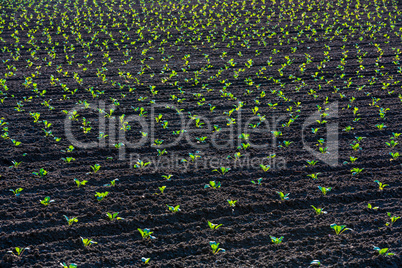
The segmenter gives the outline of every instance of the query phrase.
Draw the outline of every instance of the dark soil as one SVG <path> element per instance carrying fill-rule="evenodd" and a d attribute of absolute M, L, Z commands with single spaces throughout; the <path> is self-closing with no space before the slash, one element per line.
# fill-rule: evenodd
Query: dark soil
<path fill-rule="evenodd" d="M 214 20 L 208 24 L 201 4 L 175 4 L 134 4 L 106 1 L 96 6 L 91 2 L 41 1 L 17 4 L 14 0 L 1 2 L 0 57 L 0 101 L 1 134 L 0 145 L 0 267 L 58 267 L 60 262 L 75 263 L 80 267 L 143 267 L 142 257 L 150 258 L 149 267 L 308 267 L 312 260 L 320 260 L 323 267 L 402 267 L 402 219 L 387 227 L 391 216 L 401 216 L 402 184 L 401 158 L 393 159 L 389 153 L 402 152 L 400 143 L 392 148 L 385 143 L 398 140 L 393 133 L 402 133 L 401 63 L 396 59 L 401 40 L 401 6 L 394 1 L 377 2 L 366 1 L 355 11 L 355 0 L 338 5 L 331 0 L 299 7 L 281 3 L 263 5 L 248 1 L 243 10 L 239 1 L 212 1 L 205 10 Z M 320 154 L 318 147 L 327 148 L 327 129 L 332 124 L 338 133 L 339 153 Z M 122 132 L 118 123 L 121 116 L 139 115 L 141 106 L 148 114 L 139 117 L 148 127 L 143 129 L 138 120 L 129 122 L 130 130 Z M 97 142 L 93 149 L 75 144 L 72 152 L 65 151 L 73 142 L 66 133 L 66 122 L 71 122 L 72 135 L 82 143 Z M 236 148 L 244 141 L 237 137 L 248 131 L 251 147 L 245 150 Z M 138 229 L 150 228 L 156 238 L 150 241 L 142 239 Z M 159 157 L 154 139 L 163 140 L 167 153 Z M 334 223 L 352 228 L 337 236 L 330 225 Z M 218 241 L 225 252 L 211 253 L 210 241 Z M 29 247 L 19 258 L 7 252 L 16 247 Z M 379 256 L 374 247 L 388 248 L 395 256 Z M 117 212 L 124 220 L 109 221 L 105 212 Z M 79 113 L 78 120 L 72 122 L 64 112 L 75 110 Z M 99 113 L 99 107 L 107 112 L 118 101 L 111 118 Z M 305 125 L 315 115 L 329 122 Z M 85 116 L 92 128 L 86 135 L 81 127 Z M 224 176 L 212 170 L 222 166 L 232 168 Z M 85 248 L 80 237 L 92 239 L 98 243 Z M 143 169 L 133 167 L 138 159 L 151 163 Z M 204 188 L 210 181 L 222 182 L 219 189 Z M 337 108 L 326 117 L 321 115 L 331 103 Z M 205 124 L 201 129 L 190 116 L 198 115 Z M 351 149 L 357 137 L 364 137 L 358 150 Z M 270 236 L 284 237 L 282 244 L 272 244 Z M 261 159 L 272 167 L 265 173 L 259 166 Z M 125 144 L 120 150 L 114 147 L 120 134 Z M 108 191 L 109 195 L 99 202 L 94 194 Z M 208 228 L 208 221 L 223 225 L 215 231 Z M 47 195 L 54 201 L 47 207 L 40 203 Z M 141 131 L 148 133 L 144 144 L 136 147 L 141 138 Z M 73 179 L 88 180 L 87 184 L 78 188 Z M 277 192 L 290 193 L 288 200 L 281 201 Z M 312 206 L 324 209 L 328 214 L 316 215 Z M 9 190 L 22 187 L 24 191 L 17 197 Z M 64 216 L 79 218 L 69 227 Z M 181 205 L 178 213 L 170 212 L 167 206 Z M 318 186 L 333 188 L 324 197 Z M 344 71 L 338 68 L 345 53 L 347 57 Z M 323 154 L 337 161 L 333 166 L 322 158 Z M 172 132 L 187 129 L 180 140 Z M 42 168 L 49 172 L 42 177 L 33 174 Z M 90 109 L 79 108 L 79 102 L 90 103 Z M 232 156 L 239 151 L 243 156 L 237 163 Z M 287 55 L 294 62 L 278 72 L 287 61 Z M 192 28 L 196 15 L 204 20 Z M 241 100 L 244 106 L 228 115 Z M 283 134 L 275 139 L 271 131 L 280 130 Z M 389 185 L 380 191 L 376 180 Z M 107 81 L 103 82 L 99 72 L 103 67 Z M 352 175 L 352 168 L 364 169 L 360 174 Z M 226 124 L 231 117 L 237 121 L 232 127 Z M 90 168 L 97 163 L 101 169 L 95 173 Z M 41 113 L 38 122 L 34 122 L 33 113 Z M 200 155 L 195 162 L 191 162 L 190 154 Z M 235 207 L 230 207 L 227 200 L 237 200 Z M 383 118 L 379 115 L 380 108 L 387 109 Z M 117 178 L 116 186 L 104 186 Z M 254 60 L 250 69 L 245 65 L 249 59 Z M 100 131 L 110 136 L 99 140 Z M 79 84 L 74 77 L 74 72 L 83 80 Z M 151 85 L 159 92 L 154 96 L 150 90 Z M 61 159 L 68 157 L 76 159 L 68 163 Z M 166 81 L 173 69 L 178 73 Z M 316 146 L 320 138 L 325 139 L 322 146 Z M 206 136 L 205 144 L 195 139 Z M 53 125 L 45 129 L 44 119 Z M 160 123 L 166 120 L 169 124 L 164 129 Z M 33 46 L 27 33 L 35 37 Z M 306 63 L 306 54 L 310 55 L 312 62 Z M 154 118 L 160 114 L 162 118 L 158 124 Z M 296 119 L 288 127 L 284 126 L 292 118 Z M 330 58 L 319 68 L 326 57 L 325 50 Z M 302 64 L 307 64 L 304 72 L 299 71 Z M 267 117 L 261 123 L 257 114 Z M 314 166 L 306 163 L 312 160 L 318 160 Z M 60 80 L 52 85 L 51 76 Z M 26 83 L 29 76 L 36 85 Z M 158 190 L 162 186 L 167 186 L 163 194 Z M 317 180 L 307 176 L 318 173 Z M 172 174 L 170 181 L 161 176 Z M 368 203 L 379 209 L 367 209 Z M 292 8 L 297 19 L 291 20 Z M 52 47 L 57 57 L 51 59 Z M 273 66 L 266 65 L 272 56 Z M 230 67 L 229 59 L 238 64 Z M 259 122 L 254 130 L 249 125 Z M 17 147 L 11 140 L 22 142 Z M 214 125 L 222 128 L 214 133 Z M 311 128 L 320 128 L 314 135 Z M 22 163 L 13 168 L 13 161 Z M 240 67 L 245 70 L 235 76 Z M 278 103 L 273 109 L 268 103 Z M 276 154 L 270 163 L 268 156 Z M 253 183 L 261 178 L 260 186 Z M 357 157 L 353 164 L 349 157 Z M 254 116 L 253 107 L 259 108 Z M 287 148 L 284 141 L 292 142 Z M 90 33 L 84 26 L 92 27 Z M 53 132 L 46 136 L 44 130 Z"/>

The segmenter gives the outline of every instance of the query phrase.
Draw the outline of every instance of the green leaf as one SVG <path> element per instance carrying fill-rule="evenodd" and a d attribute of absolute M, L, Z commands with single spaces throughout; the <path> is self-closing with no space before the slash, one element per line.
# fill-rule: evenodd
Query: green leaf
<path fill-rule="evenodd" d="M 385 254 L 388 250 L 388 248 L 383 248 L 379 250 L 379 254 L 381 255 Z"/>

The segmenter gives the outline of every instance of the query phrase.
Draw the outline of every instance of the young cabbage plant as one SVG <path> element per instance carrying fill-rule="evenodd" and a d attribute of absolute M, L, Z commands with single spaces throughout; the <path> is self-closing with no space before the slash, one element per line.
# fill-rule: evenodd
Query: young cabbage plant
<path fill-rule="evenodd" d="M 221 224 L 217 225 L 219 224 L 214 224 L 209 221 L 208 220 L 208 225 L 211 229 L 215 230 L 219 228 L 221 226 L 223 225 Z"/>
<path fill-rule="evenodd" d="M 165 189 L 166 189 L 166 186 L 162 186 L 157 188 L 160 190 L 160 194 L 163 194 Z"/>
<path fill-rule="evenodd" d="M 346 228 L 346 225 L 342 225 L 332 224 L 329 226 L 335 231 L 336 235 L 340 235 L 341 234 L 345 231 L 349 230 L 352 231 L 352 229 L 348 228 Z"/>
<path fill-rule="evenodd" d="M 171 206 L 170 206 L 166 204 L 167 208 L 168 206 L 169 211 L 173 212 L 174 213 L 181 211 L 180 210 L 180 205 L 174 206 L 175 207 Z"/>
<path fill-rule="evenodd" d="M 373 207 L 369 202 L 367 206 L 368 209 L 376 210 L 380 207 Z"/>
<path fill-rule="evenodd" d="M 313 160 L 309 161 L 307 160 L 306 162 L 309 164 L 307 165 L 314 166 L 318 161 Z"/>
<path fill-rule="evenodd" d="M 75 178 L 74 180 L 77 186 L 77 188 L 80 188 L 81 184 L 83 186 L 85 186 L 85 184 L 89 181 L 84 180 L 80 182 L 79 180 Z"/>
<path fill-rule="evenodd" d="M 31 173 L 37 176 L 42 177 L 43 177 L 47 175 L 47 171 L 44 169 L 42 168 L 38 171 L 40 172 L 33 172 Z"/>
<path fill-rule="evenodd" d="M 363 168 L 359 169 L 361 168 L 354 168 L 352 169 L 351 170 L 352 176 L 354 176 L 359 174 L 365 169 Z"/>
<path fill-rule="evenodd" d="M 219 244 L 221 244 L 214 241 L 210 241 L 209 243 L 212 250 L 212 252 L 214 255 L 218 253 L 219 251 L 224 252 L 225 252 L 225 249 L 219 247 Z"/>
<path fill-rule="evenodd" d="M 13 254 L 13 255 L 18 257 L 22 255 L 23 254 L 25 250 L 30 250 L 30 248 L 23 248 L 15 247 L 14 250 L 10 251 L 7 251 L 7 253 L 9 253 Z"/>
<path fill-rule="evenodd" d="M 391 256 L 396 254 L 388 252 L 388 248 L 382 248 L 382 249 L 378 247 L 374 246 L 374 250 L 376 250 L 377 251 L 379 255 L 386 256 Z"/>
<path fill-rule="evenodd" d="M 284 200 L 288 200 L 290 198 L 288 197 L 290 193 L 285 194 L 282 192 L 277 191 L 277 193 L 282 201 Z"/>
<path fill-rule="evenodd" d="M 227 202 L 228 202 L 230 207 L 235 207 L 235 202 L 236 204 L 237 200 L 229 200 L 228 198 Z"/>
<path fill-rule="evenodd" d="M 118 220 L 122 220 L 125 218 L 118 217 L 119 212 L 112 213 L 106 212 L 106 214 L 110 221 Z"/>
<path fill-rule="evenodd" d="M 141 160 L 139 158 L 134 166 L 134 168 L 142 170 L 143 169 L 151 163 L 149 162 L 144 162 Z"/>
<path fill-rule="evenodd" d="M 266 165 L 260 164 L 261 169 L 265 172 L 267 172 L 270 168 L 271 166 L 270 165 Z"/>
<path fill-rule="evenodd" d="M 147 265 L 149 262 L 151 258 L 148 258 L 142 257 L 141 260 L 144 264 L 145 265 Z"/>
<path fill-rule="evenodd" d="M 208 186 L 208 184 L 207 183 L 204 187 L 204 189 L 209 188 L 216 189 L 221 187 L 221 183 L 220 182 L 210 181 Z"/>
<path fill-rule="evenodd" d="M 397 160 L 398 159 L 400 155 L 399 152 L 396 152 L 394 153 L 391 152 L 389 153 L 392 157 L 391 161 Z"/>
<path fill-rule="evenodd" d="M 327 187 L 329 188 L 318 186 L 319 190 L 321 191 L 324 196 L 330 191 L 331 191 L 332 187 Z"/>
<path fill-rule="evenodd" d="M 349 159 L 351 163 L 353 163 L 359 158 L 351 156 L 350 156 Z M 344 161 L 343 164 L 349 164 L 349 162 L 348 161 Z"/>
<path fill-rule="evenodd" d="M 276 238 L 276 237 L 270 235 L 271 241 L 275 244 L 280 244 L 282 241 L 284 237 L 282 235 L 280 238 Z"/>
<path fill-rule="evenodd" d="M 102 201 L 109 193 L 110 192 L 106 192 L 100 193 L 102 192 L 96 192 L 95 196 L 95 198 L 96 196 L 98 201 Z"/>
<path fill-rule="evenodd" d="M 166 179 L 168 181 L 170 181 L 172 176 L 174 176 L 170 174 L 168 175 L 162 175 L 162 177 Z"/>
<path fill-rule="evenodd" d="M 197 158 L 201 158 L 201 156 L 197 154 L 198 152 L 194 153 L 193 155 L 193 153 L 189 153 L 190 158 L 192 162 L 195 162 Z"/>
<path fill-rule="evenodd" d="M 153 232 L 150 231 L 150 229 L 142 229 L 138 228 L 137 230 L 139 231 L 141 235 L 144 240 L 153 239 L 157 238 L 151 235 Z"/>
<path fill-rule="evenodd" d="M 390 217 L 390 222 L 388 222 L 387 221 L 386 226 L 388 226 L 392 227 L 393 225 L 397 220 L 401 218 L 402 217 L 393 216 L 392 217 L 390 212 L 387 212 L 388 217 Z"/>
<path fill-rule="evenodd" d="M 93 173 L 97 173 L 99 170 L 101 166 L 98 164 L 94 164 L 96 165 L 90 166 L 93 172 Z"/>
<path fill-rule="evenodd" d="M 17 169 L 22 162 L 23 161 L 19 162 L 13 160 L 12 163 L 14 165 L 10 166 L 9 167 L 9 168 L 13 168 Z"/>
<path fill-rule="evenodd" d="M 306 176 L 313 178 L 311 179 L 316 180 L 317 179 L 319 174 L 321 174 L 319 171 L 318 173 L 309 174 Z"/>
<path fill-rule="evenodd" d="M 64 268 L 76 268 L 79 266 L 77 264 L 73 263 L 68 264 L 64 262 L 59 264 Z"/>
<path fill-rule="evenodd" d="M 75 158 L 71 157 L 65 157 L 67 158 L 62 158 L 60 159 L 67 163 L 72 163 L 70 162 L 75 161 Z"/>
<path fill-rule="evenodd" d="M 78 222 L 78 218 L 77 217 L 69 218 L 65 215 L 63 215 L 65 218 L 68 224 L 68 225 L 72 225 L 73 223 Z"/>
<path fill-rule="evenodd" d="M 252 181 L 254 180 L 250 181 L 254 184 L 261 185 L 262 181 L 262 178 L 258 178 L 257 181 Z"/>
<path fill-rule="evenodd" d="M 13 193 L 16 197 L 20 196 L 21 191 L 23 191 L 23 188 L 18 188 L 14 190 L 12 189 L 8 190 L 12 192 L 13 192 Z"/>
<path fill-rule="evenodd" d="M 211 171 L 216 172 L 217 172 L 221 174 L 221 175 L 225 175 L 228 171 L 229 173 L 230 168 L 222 167 L 218 168 L 220 169 L 215 169 Z"/>
<path fill-rule="evenodd" d="M 321 266 L 321 262 L 318 260 L 313 260 L 310 264 L 310 266 L 314 266 L 318 267 Z"/>
<path fill-rule="evenodd" d="M 104 184 L 104 186 L 108 187 L 115 186 L 117 180 L 118 182 L 118 179 L 117 179 L 112 180 L 109 184 Z"/>
<path fill-rule="evenodd" d="M 81 240 L 84 246 L 87 247 L 91 246 L 92 244 L 96 244 L 98 243 L 90 239 L 88 239 L 81 237 Z"/>
<path fill-rule="evenodd" d="M 379 190 L 382 190 L 380 191 L 384 190 L 385 187 L 390 186 L 388 184 L 384 184 L 377 180 L 373 181 L 375 182 L 378 184 Z"/>
<path fill-rule="evenodd" d="M 327 214 L 327 212 L 323 210 L 325 208 L 316 208 L 315 206 L 311 205 L 315 211 L 316 215 Z"/>
<path fill-rule="evenodd" d="M 55 201 L 53 199 L 52 201 L 48 195 L 47 197 L 46 197 L 42 200 L 39 201 L 45 206 L 47 206 L 51 203 Z"/>

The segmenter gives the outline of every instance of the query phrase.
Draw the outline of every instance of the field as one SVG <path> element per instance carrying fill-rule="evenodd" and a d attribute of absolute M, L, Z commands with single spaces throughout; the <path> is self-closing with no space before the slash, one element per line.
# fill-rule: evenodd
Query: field
<path fill-rule="evenodd" d="M 345 267 L 400 267 L 402 260 L 402 213 L 401 122 L 402 94 L 402 5 L 396 1 L 336 1 L 198 0 L 180 1 L 70 0 L 48 1 L 6 0 L 0 2 L 0 220 L 0 267 Z"/>

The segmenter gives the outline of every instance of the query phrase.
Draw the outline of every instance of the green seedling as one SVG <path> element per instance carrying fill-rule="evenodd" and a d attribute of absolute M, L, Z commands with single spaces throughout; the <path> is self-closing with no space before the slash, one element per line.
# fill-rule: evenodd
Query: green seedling
<path fill-rule="evenodd" d="M 80 182 L 79 180 L 75 178 L 74 180 L 77 186 L 78 189 L 82 184 L 82 186 L 86 186 L 84 185 L 89 181 L 84 180 Z"/>
<path fill-rule="evenodd" d="M 104 184 L 104 186 L 108 187 L 115 186 L 117 180 L 118 182 L 118 179 L 117 179 L 112 180 L 109 184 Z"/>
<path fill-rule="evenodd" d="M 329 188 L 319 186 L 318 187 L 324 196 L 330 191 L 331 191 L 332 187 L 327 187 Z"/>
<path fill-rule="evenodd" d="M 272 134 L 276 137 L 282 136 L 282 132 L 280 131 L 271 131 Z"/>
<path fill-rule="evenodd" d="M 146 266 L 149 262 L 151 258 L 148 258 L 142 257 L 141 260 Z"/>
<path fill-rule="evenodd" d="M 29 250 L 31 248 L 22 248 L 16 247 L 15 246 L 14 251 L 7 251 L 7 253 L 9 253 L 13 254 L 13 255 L 18 257 L 22 255 L 25 250 Z"/>
<path fill-rule="evenodd" d="M 14 190 L 12 189 L 8 190 L 12 192 L 13 192 L 13 193 L 16 197 L 20 196 L 20 194 L 23 189 L 24 188 L 18 188 Z"/>
<path fill-rule="evenodd" d="M 321 262 L 318 260 L 313 260 L 310 264 L 310 266 L 318 266 L 316 267 L 321 266 Z"/>
<path fill-rule="evenodd" d="M 170 181 L 172 176 L 174 176 L 170 174 L 168 175 L 162 175 L 162 177 L 166 179 L 168 181 Z"/>
<path fill-rule="evenodd" d="M 392 133 L 393 136 L 389 139 L 398 139 L 399 137 L 402 133 Z"/>
<path fill-rule="evenodd" d="M 77 217 L 69 218 L 65 215 L 63 215 L 65 218 L 68 224 L 68 225 L 72 225 L 73 223 L 78 222 L 78 218 Z"/>
<path fill-rule="evenodd" d="M 138 228 L 137 230 L 139 231 L 143 239 L 147 239 L 146 240 L 150 239 L 154 239 L 157 238 L 151 235 L 153 232 L 150 231 L 150 229 L 142 229 Z"/>
<path fill-rule="evenodd" d="M 174 213 L 181 211 L 180 210 L 180 205 L 174 206 L 176 207 L 170 206 L 166 204 L 167 208 L 168 206 L 169 211 L 173 212 Z"/>
<path fill-rule="evenodd" d="M 394 253 L 390 253 L 386 252 L 388 251 L 388 248 L 382 248 L 382 249 L 378 247 L 374 246 L 374 250 L 376 250 L 377 251 L 379 255 L 388 256 L 396 255 Z"/>
<path fill-rule="evenodd" d="M 119 212 L 112 213 L 106 212 L 106 214 L 108 217 L 110 221 L 118 220 L 122 220 L 125 218 L 118 217 Z"/>
<path fill-rule="evenodd" d="M 345 231 L 349 230 L 352 231 L 352 229 L 348 228 L 346 228 L 346 225 L 342 225 L 332 224 L 329 226 L 335 231 L 336 235 L 340 235 L 341 234 Z"/>
<path fill-rule="evenodd" d="M 194 153 L 189 153 L 190 158 L 192 162 L 195 162 L 197 158 L 201 158 L 201 156 L 199 155 L 196 154 L 198 153 L 192 154 Z"/>
<path fill-rule="evenodd" d="M 37 176 L 42 177 L 43 177 L 47 175 L 47 171 L 42 168 L 38 171 L 40 172 L 33 172 L 31 173 Z"/>
<path fill-rule="evenodd" d="M 212 252 L 214 255 L 218 253 L 219 251 L 224 252 L 225 252 L 225 249 L 221 248 L 219 248 L 219 244 L 221 244 L 214 241 L 210 241 L 209 243 L 212 250 Z"/>
<path fill-rule="evenodd" d="M 54 200 L 50 200 L 50 197 L 48 196 L 46 197 L 42 200 L 39 201 L 45 206 L 47 206 L 51 203 L 55 201 Z"/>
<path fill-rule="evenodd" d="M 227 202 L 228 202 L 230 207 L 235 207 L 235 202 L 236 204 L 237 200 L 229 200 L 228 198 Z"/>
<path fill-rule="evenodd" d="M 393 216 L 392 217 L 390 212 L 387 212 L 387 214 L 390 218 L 390 222 L 388 222 L 387 221 L 386 226 L 388 226 L 392 227 L 395 222 L 402 217 Z"/>
<path fill-rule="evenodd" d="M 110 192 L 106 192 L 100 193 L 102 192 L 96 192 L 95 196 L 95 198 L 96 196 L 98 201 L 102 201 L 109 193 Z"/>
<path fill-rule="evenodd" d="M 322 174 L 318 172 L 318 173 L 309 174 L 306 176 L 313 178 L 311 179 L 316 180 L 317 179 L 319 174 Z"/>
<path fill-rule="evenodd" d="M 228 171 L 229 173 L 230 168 L 222 167 L 219 168 L 221 169 L 214 169 L 213 172 L 217 172 L 221 174 L 221 175 L 225 175 Z"/>
<path fill-rule="evenodd" d="M 261 169 L 265 172 L 266 172 L 270 169 L 270 165 L 266 165 L 260 164 Z"/>
<path fill-rule="evenodd" d="M 282 201 L 284 200 L 288 200 L 290 198 L 288 197 L 290 193 L 285 194 L 282 192 L 277 191 L 277 193 Z"/>
<path fill-rule="evenodd" d="M 149 162 L 144 162 L 141 160 L 139 158 L 134 166 L 134 168 L 136 168 L 137 170 L 137 168 L 142 170 L 143 169 L 148 165 L 151 163 Z"/>
<path fill-rule="evenodd" d="M 283 145 L 284 143 L 285 147 L 289 147 L 291 143 L 292 144 L 294 142 L 291 141 L 283 141 Z"/>
<path fill-rule="evenodd" d="M 398 159 L 400 155 L 399 152 L 395 152 L 395 153 L 390 152 L 389 154 L 392 156 L 392 160 L 397 160 Z"/>
<path fill-rule="evenodd" d="M 327 153 L 328 147 L 319 147 L 319 151 L 323 154 Z"/>
<path fill-rule="evenodd" d="M 373 207 L 369 202 L 367 206 L 368 209 L 376 210 L 380 207 Z"/>
<path fill-rule="evenodd" d="M 13 139 L 11 139 L 12 143 L 16 146 L 18 146 L 22 143 L 19 141 L 17 141 Z"/>
<path fill-rule="evenodd" d="M 390 142 L 386 142 L 386 145 L 392 148 L 393 148 L 400 143 L 396 142 L 398 141 L 392 140 Z"/>
<path fill-rule="evenodd" d="M 373 181 L 376 182 L 378 184 L 379 188 L 379 190 L 382 190 L 380 191 L 384 190 L 385 187 L 390 186 L 388 184 L 384 184 L 380 182 L 377 180 Z"/>
<path fill-rule="evenodd" d="M 124 143 L 120 142 L 121 143 L 114 144 L 114 147 L 117 149 L 122 148 L 120 147 L 124 146 Z"/>
<path fill-rule="evenodd" d="M 69 265 L 64 262 L 59 264 L 64 268 L 77 268 L 78 267 L 77 264 L 72 263 L 70 264 Z"/>
<path fill-rule="evenodd" d="M 352 176 L 360 174 L 364 169 L 364 168 L 359 169 L 361 168 L 354 168 L 352 169 L 351 170 Z"/>
<path fill-rule="evenodd" d="M 92 244 L 96 244 L 98 243 L 90 239 L 88 239 L 81 237 L 82 242 L 85 247 L 88 247 L 92 245 Z"/>
<path fill-rule="evenodd" d="M 279 238 L 273 237 L 275 236 L 270 236 L 271 240 L 274 244 L 280 244 L 282 241 L 284 237 L 282 236 Z"/>
<path fill-rule="evenodd" d="M 350 158 L 349 158 L 351 162 L 352 163 L 353 163 L 359 158 L 350 156 Z"/>
<path fill-rule="evenodd" d="M 22 162 L 23 161 L 19 162 L 13 160 L 12 163 L 13 165 L 8 168 L 18 168 L 19 166 Z"/>
<path fill-rule="evenodd" d="M 221 187 L 221 183 L 220 182 L 210 181 L 208 186 L 208 184 L 207 183 L 204 187 L 204 189 L 209 188 L 216 189 Z"/>
<path fill-rule="evenodd" d="M 315 160 L 307 161 L 309 160 L 305 161 L 311 166 L 313 166 L 319 161 L 313 161 Z"/>
<path fill-rule="evenodd" d="M 219 228 L 221 226 L 223 225 L 221 224 L 217 225 L 219 224 L 214 224 L 209 221 L 208 220 L 208 225 L 210 228 L 211 229 L 215 230 Z"/>
<path fill-rule="evenodd" d="M 101 166 L 98 164 L 93 165 L 95 166 L 90 166 L 93 172 L 93 173 L 97 173 L 99 170 Z"/>
<path fill-rule="evenodd" d="M 163 194 L 165 189 L 166 189 L 166 186 L 161 186 L 163 187 L 158 187 L 158 189 L 159 189 L 161 194 Z"/>
<path fill-rule="evenodd" d="M 254 180 L 250 181 L 254 184 L 261 185 L 262 179 L 263 178 L 258 178 L 258 180 L 256 181 L 252 181 Z"/>
<path fill-rule="evenodd" d="M 325 208 L 316 208 L 315 206 L 311 205 L 315 211 L 316 215 L 327 214 L 327 212 L 323 210 Z"/>
<path fill-rule="evenodd" d="M 65 162 L 69 163 L 76 160 L 74 159 L 76 158 L 71 157 L 67 157 L 65 158 L 61 158 L 61 160 L 63 160 Z"/>
<path fill-rule="evenodd" d="M 162 150 L 158 149 L 157 148 L 158 156 L 163 156 L 161 155 L 167 154 L 167 150 L 165 149 Z"/>
<path fill-rule="evenodd" d="M 73 145 L 71 145 L 67 148 L 65 149 L 67 150 L 61 150 L 61 152 L 71 152 L 75 149 Z"/>

